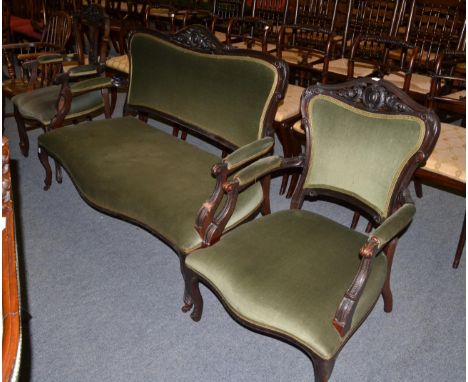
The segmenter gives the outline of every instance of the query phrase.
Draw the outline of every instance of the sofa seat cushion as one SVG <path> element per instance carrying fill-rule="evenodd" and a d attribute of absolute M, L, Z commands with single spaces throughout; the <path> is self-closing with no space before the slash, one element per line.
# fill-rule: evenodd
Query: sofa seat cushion
<path fill-rule="evenodd" d="M 342 339 L 332 324 L 336 310 L 352 282 L 360 263 L 359 249 L 366 242 L 367 236 L 339 224 L 327 218 L 308 211 L 288 210 L 271 214 L 243 225 L 227 234 L 214 246 L 196 251 L 187 257 L 186 265 L 205 279 L 232 311 L 238 316 L 250 323 L 292 337 L 325 359 L 331 359 L 375 303 L 381 291 L 386 275 L 386 256 L 380 253 L 374 260 L 371 274 L 354 314 L 351 331 Z"/>
<path fill-rule="evenodd" d="M 12 98 L 12 101 L 24 118 L 37 120 L 45 126 L 49 125 L 56 114 L 56 106 L 61 86 L 55 85 L 37 89 L 33 91 L 19 94 Z M 100 90 L 73 97 L 72 103 L 70 111 L 66 116 L 66 120 L 78 118 L 83 115 L 103 107 L 103 102 Z"/>
<path fill-rule="evenodd" d="M 194 228 L 198 210 L 214 190 L 215 180 L 211 175 L 211 167 L 221 160 L 217 157 L 131 117 L 108 120 L 96 121 L 54 130 L 39 137 L 39 145 L 60 162 L 68 172 L 82 195 L 89 203 L 103 210 L 142 224 L 160 236 L 172 246 L 187 253 L 201 245 L 201 239 Z M 257 210 L 262 201 L 262 187 L 258 184 L 251 189 L 240 194 L 237 207 L 226 229 L 231 228 Z"/>
<path fill-rule="evenodd" d="M 436 173 L 444 176 L 453 179 L 466 183 L 466 129 L 452 124 L 442 123 L 441 126 L 440 135 L 434 149 L 423 168 L 428 171 Z"/>
<path fill-rule="evenodd" d="M 281 122 L 296 116 L 298 120 L 301 116 L 300 107 L 300 102 L 303 91 L 304 92 L 305 88 L 292 84 L 288 84 L 285 95 L 284 99 L 280 103 L 277 110 L 275 117 L 275 122 Z"/>
<path fill-rule="evenodd" d="M 344 58 L 339 58 L 341 59 L 333 60 L 329 61 L 328 72 L 338 74 L 343 76 L 347 76 L 348 70 L 348 59 Z M 354 64 L 354 78 L 361 77 L 365 77 L 370 75 L 376 71 L 376 67 L 372 64 L 361 62 L 356 61 Z M 313 68 L 319 70 L 323 70 L 323 63 L 320 63 L 313 66 Z"/>

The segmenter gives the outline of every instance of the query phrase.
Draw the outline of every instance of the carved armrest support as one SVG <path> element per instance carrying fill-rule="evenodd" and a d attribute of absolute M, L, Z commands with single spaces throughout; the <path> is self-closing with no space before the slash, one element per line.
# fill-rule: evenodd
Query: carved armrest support
<path fill-rule="evenodd" d="M 351 285 L 345 294 L 338 307 L 333 320 L 333 325 L 342 337 L 346 335 L 351 327 L 354 312 L 364 289 L 371 271 L 372 263 L 374 256 L 382 250 L 385 246 L 392 239 L 405 229 L 410 222 L 415 212 L 415 206 L 411 203 L 407 203 L 400 208 L 380 225 L 372 234 L 364 245 L 360 248 L 361 261 L 355 277 Z"/>
<path fill-rule="evenodd" d="M 304 158 L 302 157 L 287 158 L 287 159 L 277 156 L 269 156 L 257 160 L 235 174 L 230 181 L 225 182 L 222 187 L 223 193 L 227 194 L 227 200 L 220 212 L 216 216 L 208 225 L 205 233 L 203 237 L 203 246 L 210 246 L 219 240 L 224 231 L 226 226 L 234 211 L 236 204 L 238 194 L 255 182 L 262 179 L 275 171 L 282 169 L 302 166 Z"/>

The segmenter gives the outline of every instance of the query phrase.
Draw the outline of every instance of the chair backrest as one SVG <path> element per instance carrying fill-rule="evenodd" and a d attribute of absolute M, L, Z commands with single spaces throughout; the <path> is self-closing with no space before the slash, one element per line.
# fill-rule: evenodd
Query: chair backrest
<path fill-rule="evenodd" d="M 130 38 L 130 72 L 127 109 L 146 112 L 184 127 L 217 143 L 223 147 L 231 150 L 271 133 L 271 129 L 279 100 L 284 93 L 287 82 L 287 65 L 282 61 L 260 53 L 241 50 L 230 50 L 223 45 L 207 30 L 199 26 L 190 26 L 171 36 L 157 31 L 137 32 Z"/>
<path fill-rule="evenodd" d="M 252 16 L 262 20 L 270 23 L 275 26 L 279 26 L 287 23 L 288 18 L 289 4 L 289 0 L 256 0 L 252 8 Z"/>
<path fill-rule="evenodd" d="M 406 17 L 401 19 L 401 25 L 407 25 L 406 30 L 400 25 L 400 33 L 404 32 L 405 41 L 409 42 L 418 47 L 418 56 L 415 65 L 418 71 L 424 72 L 433 69 L 433 64 L 439 54 L 446 50 L 464 50 L 466 34 L 466 0 L 410 0 L 407 5 Z"/>
<path fill-rule="evenodd" d="M 396 32 L 396 27 L 400 20 L 402 12 L 402 0 L 349 0 L 345 25 L 343 32 L 342 56 L 346 55 L 346 51 L 349 46 L 348 42 L 353 41 L 359 34 L 364 38 L 370 36 L 394 36 Z"/>
<path fill-rule="evenodd" d="M 47 19 L 47 23 L 44 28 L 42 35 L 41 42 L 49 45 L 53 47 L 54 51 L 64 51 L 72 32 L 73 20 L 71 16 L 67 13 L 63 11 L 57 11 L 50 14 Z"/>
<path fill-rule="evenodd" d="M 297 0 L 296 3 L 294 18 L 294 24 L 304 26 L 313 26 L 321 28 L 330 32 L 334 31 L 337 11 L 339 0 Z"/>
<path fill-rule="evenodd" d="M 440 130 L 440 124 L 435 114 L 412 100 L 403 92 L 388 82 L 363 78 L 337 85 L 316 85 L 307 89 L 302 98 L 301 109 L 307 137 L 305 165 L 300 181 L 302 186 L 297 188 L 293 200 L 293 207 L 300 207 L 306 195 L 331 197 L 352 205 L 367 214 L 372 221 L 378 224 L 398 208 L 403 192 L 408 185 L 417 167 L 428 157 L 434 146 Z"/>
<path fill-rule="evenodd" d="M 242 18 L 244 16 L 245 6 L 245 0 L 213 0 L 213 15 L 223 20 L 228 20 L 234 17 L 238 18 Z"/>
<path fill-rule="evenodd" d="M 74 16 L 74 34 L 76 41 L 79 60 L 81 64 L 86 63 L 86 56 L 89 64 L 96 64 L 105 62 L 108 52 L 109 46 L 110 24 L 109 18 L 102 7 L 94 4 L 90 4 L 82 7 Z"/>

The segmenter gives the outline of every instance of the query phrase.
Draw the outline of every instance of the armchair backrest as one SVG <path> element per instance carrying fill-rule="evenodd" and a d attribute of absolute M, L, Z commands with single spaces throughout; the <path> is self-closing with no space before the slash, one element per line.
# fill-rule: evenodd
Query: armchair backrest
<path fill-rule="evenodd" d="M 130 78 L 127 106 L 138 111 L 145 111 L 158 117 L 182 126 L 218 143 L 222 146 L 231 150 L 271 133 L 272 125 L 278 102 L 284 93 L 288 74 L 287 65 L 282 61 L 261 53 L 239 50 L 229 50 L 204 28 L 200 26 L 190 26 L 175 34 L 165 34 L 155 31 L 136 32 L 130 38 Z"/>
<path fill-rule="evenodd" d="M 307 140 L 305 165 L 301 180 L 302 187 L 298 187 L 293 198 L 293 206 L 300 206 L 306 195 L 317 196 L 321 195 L 334 198 L 357 207 L 378 225 L 395 210 L 402 202 L 403 193 L 417 167 L 428 157 L 434 146 L 440 130 L 440 124 L 435 114 L 411 100 L 406 94 L 389 83 L 365 78 L 338 85 L 317 85 L 309 88 L 303 95 L 302 104 L 303 123 L 306 127 Z"/>
<path fill-rule="evenodd" d="M 71 16 L 64 11 L 55 11 L 48 16 L 46 25 L 44 27 L 42 34 L 41 42 L 49 45 L 53 47 L 55 51 L 61 51 L 65 52 L 65 48 L 68 41 L 71 35 L 72 29 L 73 20 Z"/>
<path fill-rule="evenodd" d="M 233 17 L 240 18 L 244 17 L 245 4 L 245 0 L 213 0 L 213 15 L 220 19 L 227 20 Z"/>
<path fill-rule="evenodd" d="M 304 26 L 312 26 L 324 29 L 330 32 L 334 32 L 337 11 L 339 0 L 296 0 L 294 19 L 294 24 Z"/>

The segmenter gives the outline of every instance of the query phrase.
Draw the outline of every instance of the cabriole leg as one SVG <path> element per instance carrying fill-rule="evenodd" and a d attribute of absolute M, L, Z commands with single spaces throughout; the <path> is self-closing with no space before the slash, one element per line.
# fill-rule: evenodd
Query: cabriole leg
<path fill-rule="evenodd" d="M 63 177 L 62 176 L 62 172 L 60 164 L 57 160 L 54 159 L 55 165 L 55 171 L 56 179 L 57 183 L 61 184 L 62 182 Z"/>
<path fill-rule="evenodd" d="M 50 188 L 52 179 L 52 172 L 50 164 L 48 160 L 48 155 L 46 151 L 40 147 L 38 149 L 38 155 L 39 159 L 45 170 L 46 175 L 44 181 L 45 185 L 43 189 L 46 191 Z"/>
<path fill-rule="evenodd" d="M 325 360 L 318 358 L 314 357 L 313 359 L 313 363 L 315 378 L 315 382 L 328 382 L 333 370 L 334 365 L 337 358 L 333 358 L 329 360 Z"/>
<path fill-rule="evenodd" d="M 393 298 L 390 285 L 390 281 L 393 258 L 398 240 L 399 239 L 395 238 L 389 243 L 385 252 L 387 259 L 387 274 L 385 282 L 382 291 L 382 295 L 384 302 L 384 311 L 388 313 L 392 311 L 393 305 Z"/>
<path fill-rule="evenodd" d="M 186 288 L 186 292 L 190 301 L 193 305 L 193 310 L 191 314 L 192 321 L 198 322 L 201 318 L 203 310 L 203 300 L 199 288 L 199 280 L 197 275 L 189 269 L 185 268 L 184 274 Z"/>

